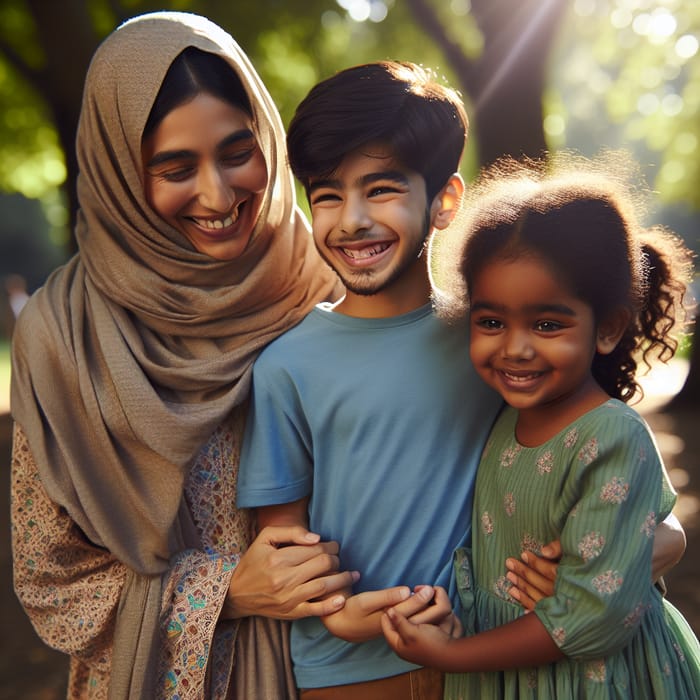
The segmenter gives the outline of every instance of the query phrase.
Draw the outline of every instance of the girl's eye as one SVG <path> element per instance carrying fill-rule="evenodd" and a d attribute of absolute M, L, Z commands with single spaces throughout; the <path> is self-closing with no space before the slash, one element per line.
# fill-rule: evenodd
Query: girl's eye
<path fill-rule="evenodd" d="M 535 323 L 535 329 L 542 332 L 552 332 L 560 330 L 562 328 L 561 324 L 555 321 L 547 320 L 542 320 Z"/>
<path fill-rule="evenodd" d="M 483 318 L 476 320 L 476 325 L 481 328 L 485 330 L 498 330 L 504 327 L 503 326 L 502 322 L 497 319 L 493 318 Z"/>

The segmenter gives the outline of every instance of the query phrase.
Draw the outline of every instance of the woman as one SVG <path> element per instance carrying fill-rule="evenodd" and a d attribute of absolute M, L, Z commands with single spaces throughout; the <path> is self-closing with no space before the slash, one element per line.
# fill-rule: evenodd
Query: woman
<path fill-rule="evenodd" d="M 337 573 L 337 546 L 297 528 L 266 529 L 251 543 L 248 512 L 234 510 L 238 449 L 252 362 L 264 345 L 298 321 L 316 302 L 337 293 L 335 277 L 316 254 L 303 217 L 296 208 L 291 177 L 285 164 L 284 134 L 277 110 L 252 66 L 230 36 L 205 18 L 181 13 L 155 13 L 131 19 L 112 34 L 96 52 L 87 76 L 77 142 L 79 165 L 78 253 L 32 297 L 17 326 L 13 351 L 12 413 L 15 420 L 12 495 L 15 589 L 40 637 L 71 656 L 70 698 L 250 697 L 280 698 L 294 695 L 292 678 L 283 663 L 286 640 L 280 623 L 248 615 L 287 618 L 331 612 L 343 604 L 342 596 L 319 604 L 312 599 L 351 584 L 350 572 Z"/>

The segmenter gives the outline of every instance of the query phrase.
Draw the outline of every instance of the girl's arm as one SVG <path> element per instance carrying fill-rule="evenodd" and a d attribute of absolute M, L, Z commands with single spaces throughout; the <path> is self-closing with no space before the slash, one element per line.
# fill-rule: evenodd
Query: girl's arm
<path fill-rule="evenodd" d="M 416 664 L 435 668 L 448 672 L 492 671 L 544 665 L 560 660 L 564 655 L 554 642 L 544 626 L 535 615 L 527 615 L 507 624 L 473 636 L 454 639 L 433 624 L 414 624 L 394 608 L 384 614 L 381 621 L 382 630 L 390 646 L 401 657 Z"/>

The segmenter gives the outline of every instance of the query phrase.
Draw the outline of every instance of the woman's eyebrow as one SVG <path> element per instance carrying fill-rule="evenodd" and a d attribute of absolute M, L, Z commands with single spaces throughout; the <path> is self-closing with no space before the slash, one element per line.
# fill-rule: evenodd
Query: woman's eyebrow
<path fill-rule="evenodd" d="M 197 157 L 196 152 L 186 149 L 177 149 L 179 150 L 164 151 L 158 152 L 147 162 L 146 167 L 155 167 L 171 161 Z M 217 146 L 217 150 L 221 150 L 226 148 L 239 142 L 255 138 L 254 133 L 249 129 L 242 129 L 231 134 L 223 139 Z"/>

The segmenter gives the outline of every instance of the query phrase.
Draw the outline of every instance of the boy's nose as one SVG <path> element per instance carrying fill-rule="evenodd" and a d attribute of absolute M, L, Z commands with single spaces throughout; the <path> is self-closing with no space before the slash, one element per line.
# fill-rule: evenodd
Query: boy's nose
<path fill-rule="evenodd" d="M 359 231 L 367 229 L 371 227 L 371 219 L 369 215 L 367 207 L 363 202 L 353 198 L 349 198 L 342 207 L 339 224 L 342 231 L 348 234 L 353 234 Z"/>

